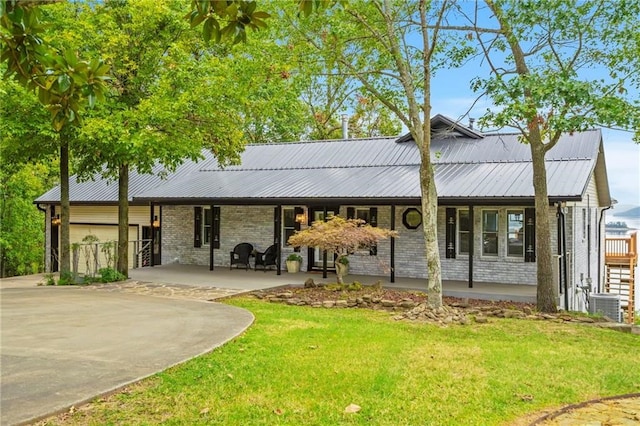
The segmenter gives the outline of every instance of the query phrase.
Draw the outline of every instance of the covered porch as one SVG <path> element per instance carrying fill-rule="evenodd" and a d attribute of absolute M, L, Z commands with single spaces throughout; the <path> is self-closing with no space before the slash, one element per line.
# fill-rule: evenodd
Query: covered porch
<path fill-rule="evenodd" d="M 211 272 L 208 266 L 179 264 L 169 264 L 158 266 L 141 268 L 130 270 L 130 278 L 138 281 L 159 283 L 223 288 L 250 291 L 288 285 L 302 286 L 307 278 L 312 278 L 316 283 L 325 282 L 335 282 L 335 274 L 330 273 L 326 279 L 322 279 L 322 272 L 302 272 L 294 274 L 284 273 L 278 276 L 275 271 L 259 271 L 239 269 L 230 270 L 224 267 L 220 267 Z M 535 303 L 536 297 L 536 287 L 531 285 L 491 283 L 475 283 L 474 288 L 468 288 L 468 281 L 443 281 L 443 294 L 446 296 L 487 300 L 503 300 L 519 302 Z M 380 280 L 383 287 L 410 290 L 426 291 L 426 279 L 396 278 L 392 284 L 387 276 L 348 275 L 344 278 L 346 282 L 358 281 L 365 285 L 371 285 Z"/>

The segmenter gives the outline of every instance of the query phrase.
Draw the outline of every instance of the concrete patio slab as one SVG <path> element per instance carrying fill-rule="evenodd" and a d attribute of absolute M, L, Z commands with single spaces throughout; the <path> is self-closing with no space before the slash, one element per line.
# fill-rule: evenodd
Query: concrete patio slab
<path fill-rule="evenodd" d="M 306 279 L 311 278 L 316 282 L 335 282 L 335 273 L 328 272 L 328 278 L 322 278 L 322 272 L 302 272 L 291 274 L 284 272 L 278 276 L 274 270 L 266 272 L 240 269 L 229 270 L 228 267 L 218 267 L 212 272 L 207 266 L 178 264 L 170 264 L 151 267 L 133 269 L 129 271 L 130 278 L 137 281 L 145 282 L 214 287 L 237 290 L 238 292 L 255 290 L 287 285 L 303 285 Z M 443 286 L 443 294 L 447 296 L 488 300 L 507 300 L 520 302 L 535 303 L 536 297 L 536 286 L 493 283 L 475 283 L 473 288 L 469 288 L 467 282 L 461 281 L 444 281 Z M 372 284 L 379 280 L 384 287 L 410 290 L 426 291 L 427 279 L 396 278 L 395 282 L 391 283 L 388 276 L 372 276 L 348 275 L 344 280 L 351 281 L 358 281 L 364 284 Z"/>

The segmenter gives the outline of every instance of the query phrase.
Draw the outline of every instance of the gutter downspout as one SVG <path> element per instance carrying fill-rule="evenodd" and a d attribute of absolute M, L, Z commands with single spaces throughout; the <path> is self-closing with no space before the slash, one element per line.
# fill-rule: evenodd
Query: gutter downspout
<path fill-rule="evenodd" d="M 557 216 L 558 220 L 557 225 L 557 249 L 559 266 L 558 271 L 559 289 L 564 295 L 564 306 L 565 310 L 569 310 L 569 302 L 567 280 L 567 263 L 566 240 L 566 219 L 563 210 L 561 202 L 557 204 Z"/>
<path fill-rule="evenodd" d="M 566 217 L 564 213 L 565 212 L 561 212 L 562 224 L 562 245 L 563 249 L 562 258 L 563 270 L 564 290 L 565 302 L 568 306 L 568 283 L 567 260 L 567 253 L 566 246 L 567 248 L 566 235 Z"/>
<path fill-rule="evenodd" d="M 602 223 L 604 219 L 605 212 L 613 207 L 613 202 L 612 204 L 604 208 L 600 212 L 600 217 L 598 223 L 597 249 L 598 255 L 597 274 L 598 272 L 597 287 L 597 293 L 601 293 L 601 287 L 602 275 L 601 271 L 602 265 L 601 267 L 602 259 L 602 237 L 603 239 L 602 230 Z"/>
<path fill-rule="evenodd" d="M 591 234 L 591 224 L 590 201 L 590 197 L 587 193 L 587 279 L 589 284 L 591 280 L 591 248 L 592 243 Z"/>

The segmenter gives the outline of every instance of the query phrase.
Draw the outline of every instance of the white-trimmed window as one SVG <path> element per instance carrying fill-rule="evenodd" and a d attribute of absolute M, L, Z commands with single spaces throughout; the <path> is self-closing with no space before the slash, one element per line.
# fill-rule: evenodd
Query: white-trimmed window
<path fill-rule="evenodd" d="M 498 245 L 499 240 L 498 235 L 498 218 L 499 214 L 497 210 L 482 210 L 482 256 L 498 256 Z"/>
<path fill-rule="evenodd" d="M 470 219 L 469 210 L 464 210 L 460 209 L 457 211 L 458 217 L 458 245 L 457 243 L 458 250 L 458 254 L 469 254 L 470 248 Z"/>
<path fill-rule="evenodd" d="M 514 257 L 524 257 L 524 210 L 507 210 L 507 256 Z"/>
<path fill-rule="evenodd" d="M 198 247 L 209 246 L 211 243 L 211 235 L 213 232 L 213 248 L 220 248 L 220 207 L 217 206 L 213 207 L 213 214 L 210 206 L 194 206 L 194 247 L 200 248 Z"/>
<path fill-rule="evenodd" d="M 295 214 L 295 209 L 292 207 L 286 207 L 282 209 L 282 246 L 291 246 L 288 242 L 289 237 L 293 235 L 296 229 Z"/>
<path fill-rule="evenodd" d="M 204 245 L 209 245 L 210 241 L 211 229 L 213 221 L 212 220 L 212 213 L 210 207 L 203 207 L 203 217 L 202 236 L 202 240 Z"/>

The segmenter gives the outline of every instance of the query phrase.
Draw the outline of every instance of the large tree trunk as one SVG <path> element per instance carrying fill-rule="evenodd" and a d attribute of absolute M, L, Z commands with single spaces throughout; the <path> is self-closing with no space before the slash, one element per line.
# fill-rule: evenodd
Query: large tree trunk
<path fill-rule="evenodd" d="M 60 187 L 61 193 L 60 197 L 61 216 L 60 239 L 59 266 L 60 276 L 68 278 L 71 272 L 70 259 L 70 220 L 69 216 L 70 212 L 69 187 L 69 142 L 64 128 L 59 134 L 60 142 Z"/>
<path fill-rule="evenodd" d="M 437 235 L 437 193 L 435 183 L 433 167 L 430 160 L 423 158 L 420 170 L 420 179 L 422 195 L 421 201 L 423 216 L 423 233 L 424 237 L 428 272 L 428 282 L 427 286 L 428 304 L 430 307 L 435 308 L 442 306 L 442 288 L 441 265 Z"/>
<path fill-rule="evenodd" d="M 128 277 L 128 245 L 129 247 L 128 235 L 129 221 L 128 223 L 129 212 L 128 192 L 129 176 L 129 166 L 125 164 L 119 166 L 119 192 L 118 215 L 118 247 L 117 268 L 118 272 Z"/>
<path fill-rule="evenodd" d="M 419 145 L 421 157 L 420 175 L 421 197 L 421 203 L 423 218 L 423 232 L 428 273 L 427 290 L 428 298 L 427 302 L 430 307 L 435 308 L 442 306 L 442 286 L 441 265 L 437 234 L 437 214 L 438 202 L 433 165 L 431 161 L 430 145 L 431 141 L 430 104 L 424 103 L 425 115 L 421 130 L 418 134 L 421 138 Z M 425 99 L 429 99 L 430 89 L 430 76 L 425 79 Z"/>
<path fill-rule="evenodd" d="M 537 309 L 542 312 L 552 313 L 557 311 L 557 290 L 553 282 L 553 254 L 551 248 L 551 233 L 549 217 L 549 206 L 545 159 L 545 148 L 539 131 L 537 127 L 530 132 L 530 144 L 532 157 L 533 177 L 533 183 L 535 194 L 536 226 L 536 252 L 537 274 Z"/>

